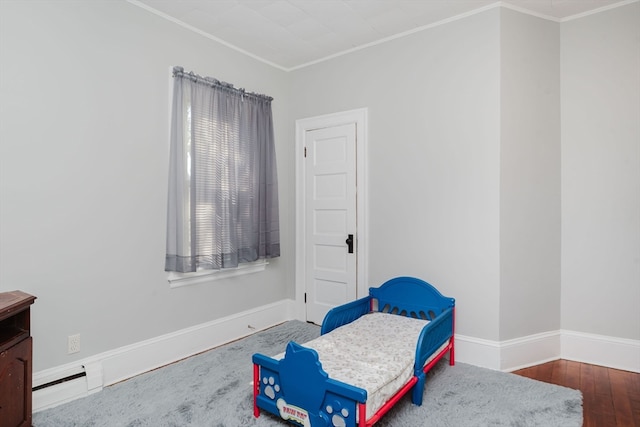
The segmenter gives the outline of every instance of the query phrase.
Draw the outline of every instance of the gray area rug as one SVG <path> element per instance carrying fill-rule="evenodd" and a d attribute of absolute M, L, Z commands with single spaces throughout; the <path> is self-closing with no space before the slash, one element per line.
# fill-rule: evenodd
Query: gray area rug
<path fill-rule="evenodd" d="M 302 322 L 291 321 L 248 337 L 106 388 L 100 392 L 51 409 L 35 413 L 33 419 L 33 427 L 101 426 L 114 427 L 155 426 L 201 426 L 205 427 L 284 426 L 290 425 L 264 412 L 256 420 L 252 408 L 252 370 L 251 355 L 256 352 L 272 355 L 282 352 L 290 339 L 303 344 L 319 335 L 319 327 Z M 441 427 L 512 426 L 578 427 L 582 425 L 582 396 L 579 391 L 549 384 L 514 375 L 457 363 L 452 367 L 443 359 L 427 376 L 423 405 L 418 407 L 410 403 L 410 396 L 406 396 L 375 425 L 380 427 L 433 426 Z"/>

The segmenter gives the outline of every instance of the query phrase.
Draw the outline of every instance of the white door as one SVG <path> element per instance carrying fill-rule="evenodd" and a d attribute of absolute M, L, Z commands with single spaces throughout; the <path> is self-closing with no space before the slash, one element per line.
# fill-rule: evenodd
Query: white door
<path fill-rule="evenodd" d="M 306 320 L 320 325 L 328 310 L 336 306 L 357 299 L 357 257 L 356 190 L 356 123 L 346 124 L 305 131 L 304 144 L 305 156 L 304 160 L 305 194 L 304 212 L 305 220 L 305 278 Z"/>

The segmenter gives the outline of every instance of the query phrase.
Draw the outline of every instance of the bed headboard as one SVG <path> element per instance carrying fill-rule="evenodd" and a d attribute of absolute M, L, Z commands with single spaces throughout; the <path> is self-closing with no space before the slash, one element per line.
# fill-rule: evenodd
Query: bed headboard
<path fill-rule="evenodd" d="M 377 288 L 370 288 L 369 292 L 374 301 L 374 305 L 373 309 L 380 312 L 384 312 L 427 320 L 432 320 L 439 314 L 451 307 L 455 307 L 455 299 L 443 296 L 437 289 L 430 284 L 420 279 L 412 277 L 397 277 L 387 281 Z"/>

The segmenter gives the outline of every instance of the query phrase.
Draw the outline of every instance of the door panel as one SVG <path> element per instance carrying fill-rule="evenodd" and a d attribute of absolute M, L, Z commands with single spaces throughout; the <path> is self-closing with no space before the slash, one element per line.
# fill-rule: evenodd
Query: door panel
<path fill-rule="evenodd" d="M 307 320 L 321 325 L 326 312 L 334 306 L 356 299 L 357 276 L 356 245 L 354 245 L 354 253 L 348 253 L 346 241 L 348 234 L 356 234 L 356 123 L 314 130 L 308 130 L 305 134 L 306 157 L 305 162 L 305 216 L 306 220 L 305 241 L 305 269 L 306 273 L 305 282 L 307 298 Z"/>

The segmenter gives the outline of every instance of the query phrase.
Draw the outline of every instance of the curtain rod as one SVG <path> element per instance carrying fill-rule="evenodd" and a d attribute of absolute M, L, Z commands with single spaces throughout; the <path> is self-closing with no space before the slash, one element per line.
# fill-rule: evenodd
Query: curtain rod
<path fill-rule="evenodd" d="M 249 96 L 259 98 L 270 102 L 274 98 L 267 95 L 251 92 L 247 92 L 242 88 L 236 88 L 230 83 L 220 81 L 212 77 L 203 77 L 192 72 L 185 72 L 183 67 L 179 66 L 174 66 L 173 71 L 173 77 L 180 77 L 187 78 L 195 82 L 209 85 L 213 87 L 217 87 L 232 91 L 242 96 Z"/>

